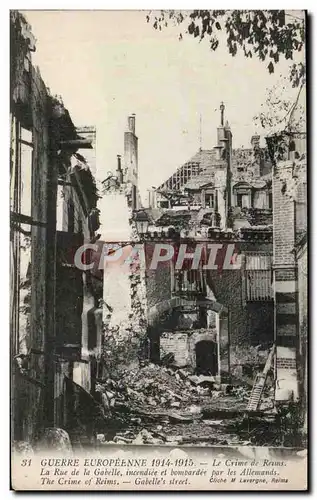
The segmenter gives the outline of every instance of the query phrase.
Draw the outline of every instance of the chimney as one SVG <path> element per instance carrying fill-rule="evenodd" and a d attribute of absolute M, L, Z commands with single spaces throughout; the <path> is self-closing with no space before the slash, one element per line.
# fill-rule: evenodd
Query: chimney
<path fill-rule="evenodd" d="M 220 106 L 221 116 L 220 125 L 217 129 L 217 146 L 221 147 L 222 145 L 223 147 L 225 146 L 224 142 L 226 138 L 225 136 L 224 125 L 224 114 L 225 106 L 223 102 L 221 102 Z"/>
<path fill-rule="evenodd" d="M 135 133 L 135 114 L 133 113 L 132 115 L 128 116 L 128 131 L 133 133 L 134 135 Z"/>
<path fill-rule="evenodd" d="M 117 177 L 121 185 L 123 182 L 123 173 L 121 165 L 121 155 L 117 155 L 117 167 L 116 174 L 117 172 Z"/>
<path fill-rule="evenodd" d="M 128 116 L 128 128 L 124 134 L 124 181 L 132 183 L 133 189 L 133 198 L 132 207 L 133 209 L 137 208 L 138 202 L 138 139 L 135 133 L 135 114 L 133 114 Z"/>
<path fill-rule="evenodd" d="M 259 176 L 263 175 L 264 159 L 262 155 L 260 153 L 260 135 L 253 135 L 251 138 L 251 143 L 253 150 L 254 155 L 256 160 L 254 164 L 254 174 L 255 176 Z"/>
<path fill-rule="evenodd" d="M 254 150 L 255 149 L 259 149 L 260 147 L 260 135 L 253 135 L 251 138 L 251 144 Z"/>
<path fill-rule="evenodd" d="M 224 125 L 224 114 L 225 106 L 223 102 L 222 101 L 220 105 L 221 117 L 221 127 L 225 126 Z"/>
<path fill-rule="evenodd" d="M 227 120 L 224 128 L 225 132 L 225 136 L 227 141 L 226 146 L 228 150 L 228 154 L 231 155 L 232 155 L 232 134 L 230 126 L 228 120 Z"/>

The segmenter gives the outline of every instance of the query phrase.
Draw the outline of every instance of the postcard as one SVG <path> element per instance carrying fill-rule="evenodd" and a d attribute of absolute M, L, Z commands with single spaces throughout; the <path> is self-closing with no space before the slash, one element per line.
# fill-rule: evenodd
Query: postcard
<path fill-rule="evenodd" d="M 306 16 L 306 11 L 264 10 L 121 11 L 101 10 L 11 10 L 10 15 L 10 233 L 11 430 L 11 488 L 17 491 L 38 490 L 134 491 L 307 490 L 308 321 L 307 294 Z"/>

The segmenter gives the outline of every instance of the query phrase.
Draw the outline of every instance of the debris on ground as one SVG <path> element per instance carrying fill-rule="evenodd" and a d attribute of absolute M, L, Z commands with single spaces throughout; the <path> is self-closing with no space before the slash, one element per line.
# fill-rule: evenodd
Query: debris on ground
<path fill-rule="evenodd" d="M 201 446 L 209 446 L 215 444 L 240 444 L 248 439 L 248 419 L 257 415 L 246 416 L 246 410 L 250 394 L 250 387 L 246 385 L 236 385 L 218 382 L 214 376 L 197 375 L 187 368 L 178 369 L 168 364 L 162 365 L 148 364 L 136 370 L 124 372 L 119 380 L 110 378 L 99 382 L 96 388 L 100 402 L 109 416 L 109 422 L 115 421 L 116 425 L 100 431 L 96 438 L 99 445 L 106 445 L 110 443 L 142 445 L 147 444 L 185 445 L 197 443 Z M 264 391 L 259 410 L 263 413 L 271 414 L 274 395 L 273 387 L 269 387 Z M 237 430 L 241 431 L 241 437 L 236 434 Z"/>
<path fill-rule="evenodd" d="M 96 391 L 100 393 L 103 406 L 108 409 L 111 408 L 117 409 L 123 404 L 131 408 L 141 407 L 144 411 L 147 408 L 152 410 L 159 409 L 179 408 L 181 409 L 188 405 L 188 401 L 194 401 L 199 399 L 202 393 L 201 389 L 197 388 L 189 379 L 190 373 L 183 370 L 177 370 L 153 364 L 150 364 L 136 371 L 125 372 L 119 381 L 109 379 L 104 382 L 97 385 Z"/>
<path fill-rule="evenodd" d="M 142 409 L 143 412 L 154 412 L 166 410 L 178 410 L 182 412 L 186 409 L 193 406 L 199 406 L 204 398 L 217 400 L 225 395 L 233 393 L 239 398 L 240 394 L 232 385 L 216 383 L 214 376 L 194 375 L 190 370 L 161 366 L 150 363 L 137 370 L 124 372 L 120 380 L 108 379 L 97 384 L 96 392 L 100 394 L 100 402 L 105 410 L 111 412 L 130 409 L 130 413 L 137 409 Z"/>
<path fill-rule="evenodd" d="M 188 380 L 194 384 L 195 386 L 204 384 L 206 386 L 213 386 L 215 382 L 215 378 L 212 376 L 198 375 L 200 376 L 194 375 L 192 375 L 188 377 Z"/>

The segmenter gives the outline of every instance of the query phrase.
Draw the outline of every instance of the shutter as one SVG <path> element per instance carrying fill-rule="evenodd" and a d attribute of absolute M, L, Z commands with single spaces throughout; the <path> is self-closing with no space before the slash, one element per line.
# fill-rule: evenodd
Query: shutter
<path fill-rule="evenodd" d="M 245 273 L 246 285 L 246 300 L 251 301 L 265 301 L 273 299 L 272 298 L 271 273 L 272 255 L 246 255 L 246 269 Z"/>
<path fill-rule="evenodd" d="M 81 317 L 83 309 L 83 282 L 82 271 L 75 267 L 74 262 L 74 256 L 77 249 L 83 242 L 82 236 L 78 234 L 73 234 L 65 232 L 57 232 L 57 253 L 56 276 L 56 347 L 57 353 L 62 355 L 67 358 L 80 359 L 81 355 L 82 333 L 82 322 Z"/>

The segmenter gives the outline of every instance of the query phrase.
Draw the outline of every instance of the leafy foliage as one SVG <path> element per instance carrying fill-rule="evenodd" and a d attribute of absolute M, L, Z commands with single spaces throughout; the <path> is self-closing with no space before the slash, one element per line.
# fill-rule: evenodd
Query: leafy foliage
<path fill-rule="evenodd" d="M 266 140 L 271 159 L 275 165 L 279 161 L 288 160 L 290 152 L 294 152 L 294 160 L 299 166 L 305 158 L 305 153 L 300 143 L 306 139 L 306 126 L 305 85 L 303 80 L 298 88 L 290 89 L 286 78 L 282 78 L 274 87 L 268 89 L 266 101 L 262 106 L 263 110 L 254 117 L 254 121 L 257 126 L 261 126 L 266 131 Z M 284 180 L 288 187 L 295 186 L 292 174 L 288 174 Z"/>
<path fill-rule="evenodd" d="M 300 87 L 292 92 L 285 77 L 280 79 L 276 85 L 267 90 L 266 102 L 262 106 L 265 110 L 262 111 L 254 117 L 255 124 L 267 130 L 277 127 L 289 132 L 296 133 L 306 130 L 306 116 L 304 104 L 305 102 L 305 96 L 304 83 L 302 80 Z"/>
<path fill-rule="evenodd" d="M 167 11 L 162 10 L 159 14 L 151 11 L 147 17 L 147 22 L 151 22 L 154 28 L 160 31 L 171 22 L 178 26 L 186 26 L 185 33 L 200 40 L 207 39 L 213 52 L 217 49 L 221 41 L 220 33 L 224 32 L 229 53 L 234 56 L 241 50 L 246 58 L 258 57 L 262 61 L 267 63 L 268 72 L 272 74 L 282 55 L 288 60 L 293 60 L 294 55 L 302 50 L 305 42 L 305 19 L 283 10 L 235 10 L 231 11 L 219 10 L 204 10 L 182 11 L 171 10 Z M 298 86 L 305 77 L 305 67 L 303 63 L 298 64 L 294 63 L 290 71 L 290 76 L 293 86 Z M 184 31 L 179 34 L 179 40 L 183 38 Z"/>

